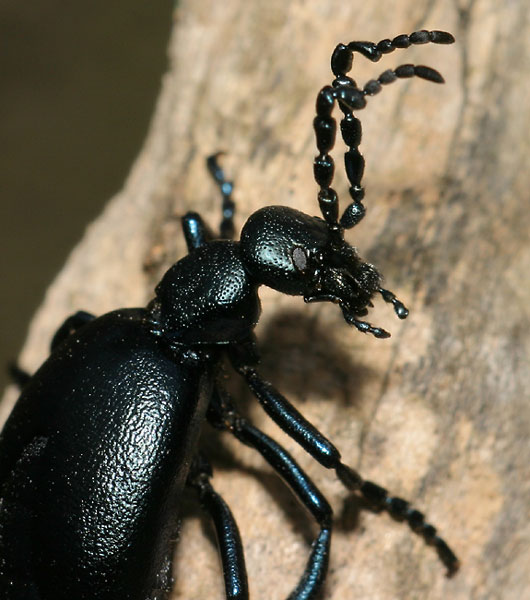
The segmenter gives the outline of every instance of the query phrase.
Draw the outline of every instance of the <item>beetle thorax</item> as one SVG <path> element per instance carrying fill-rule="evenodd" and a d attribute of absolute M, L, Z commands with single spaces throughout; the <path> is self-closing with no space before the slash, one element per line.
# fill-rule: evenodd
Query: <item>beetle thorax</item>
<path fill-rule="evenodd" d="M 241 261 L 238 243 L 225 241 L 214 241 L 194 250 L 171 267 L 166 273 L 156 289 L 156 299 L 152 305 L 163 334 L 173 342 L 189 345 L 200 344 L 222 344 L 246 339 L 256 324 L 260 311 L 257 287 L 251 280 Z"/>

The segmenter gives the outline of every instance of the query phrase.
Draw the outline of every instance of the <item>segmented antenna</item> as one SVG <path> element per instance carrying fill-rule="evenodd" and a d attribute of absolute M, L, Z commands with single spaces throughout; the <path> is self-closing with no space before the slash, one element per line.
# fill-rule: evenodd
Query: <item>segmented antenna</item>
<path fill-rule="evenodd" d="M 366 107 L 366 97 L 379 93 L 383 87 L 399 79 L 418 77 L 436 83 L 443 83 L 444 79 L 435 69 L 421 65 L 403 64 L 394 69 L 388 69 L 381 73 L 378 78 L 368 81 L 361 90 L 352 78 L 345 74 L 351 71 L 354 51 L 376 63 L 384 54 L 390 53 L 399 48 L 407 48 L 414 44 L 434 43 L 439 44 L 452 44 L 455 40 L 449 32 L 420 30 L 408 35 L 400 35 L 391 40 L 386 38 L 377 43 L 361 41 L 355 41 L 348 44 L 338 44 L 331 57 L 331 68 L 335 78 L 331 85 L 323 87 L 316 99 L 316 116 L 313 123 L 316 137 L 316 144 L 319 152 L 314 161 L 314 176 L 319 187 L 318 200 L 322 214 L 329 226 L 331 232 L 335 231 L 337 235 L 342 235 L 342 230 L 352 228 L 364 217 L 365 208 L 362 202 L 364 195 L 364 189 L 361 184 L 365 162 L 358 148 L 361 142 L 362 130 L 360 120 L 353 115 L 353 111 Z M 349 192 L 352 200 L 339 219 L 339 200 L 336 192 L 331 186 L 334 174 L 334 162 L 329 153 L 334 146 L 336 135 L 336 121 L 331 115 L 336 102 L 344 115 L 340 123 L 341 135 L 348 149 L 344 154 L 345 169 L 350 185 Z"/>

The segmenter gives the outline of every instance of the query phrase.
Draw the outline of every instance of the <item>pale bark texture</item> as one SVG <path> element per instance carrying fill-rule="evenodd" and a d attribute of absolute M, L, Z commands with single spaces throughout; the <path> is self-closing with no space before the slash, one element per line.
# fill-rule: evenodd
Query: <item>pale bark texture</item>
<path fill-rule="evenodd" d="M 237 230 L 252 211 L 269 204 L 284 204 L 318 215 L 312 160 L 315 153 L 312 123 L 316 93 L 332 79 L 328 61 L 335 44 L 358 39 L 377 40 L 424 28 L 450 30 L 458 40 L 454 46 L 427 45 L 395 52 L 375 65 L 356 56 L 352 75 L 360 84 L 401 63 L 427 64 L 443 72 L 447 84 L 440 86 L 417 79 L 397 82 L 372 99 L 362 113 L 367 217 L 346 238 L 384 273 L 386 284 L 411 308 L 410 318 L 400 323 L 389 306 L 378 300 L 369 320 L 392 332 L 391 340 L 377 340 L 349 328 L 334 305 L 305 306 L 302 300 L 262 289 L 263 313 L 257 332 L 263 359 L 261 372 L 339 447 L 346 462 L 424 511 L 462 560 L 461 572 L 449 580 L 434 551 L 402 523 L 362 510 L 336 480 L 271 423 L 237 377 L 230 385 L 249 419 L 284 444 L 319 485 L 335 509 L 335 524 L 329 575 L 323 596 L 327 599 L 521 599 L 530 592 L 529 365 L 530 181 L 530 5 L 526 2 L 413 0 L 225 2 L 186 0 L 179 3 L 169 48 L 169 63 L 149 135 L 123 189 L 87 233 L 52 286 L 34 322 L 20 362 L 31 371 L 42 361 L 52 332 L 65 316 L 81 307 L 99 314 L 115 307 L 145 305 L 163 271 L 186 251 L 177 216 L 191 209 L 200 211 L 214 228 L 219 220 L 219 198 L 205 171 L 204 158 L 213 151 L 226 150 L 224 165 L 236 184 Z M 206 446 L 215 466 L 215 486 L 233 509 L 244 539 L 252 599 L 286 599 L 304 567 L 316 529 L 309 516 L 255 452 L 205 427 Z M 211 528 L 191 500 L 185 504 L 175 567 L 175 598 L 219 600 L 225 597 Z M 346 206 L 347 190 L 338 143 L 336 185 Z"/>

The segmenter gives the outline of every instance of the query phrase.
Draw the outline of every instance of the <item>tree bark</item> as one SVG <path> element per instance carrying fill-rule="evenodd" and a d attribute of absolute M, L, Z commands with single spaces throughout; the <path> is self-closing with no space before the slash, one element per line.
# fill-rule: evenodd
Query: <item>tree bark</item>
<path fill-rule="evenodd" d="M 362 113 L 367 217 L 346 238 L 385 274 L 386 284 L 412 309 L 408 319 L 400 323 L 380 300 L 369 319 L 393 333 L 391 340 L 377 340 L 348 328 L 335 306 L 305 306 L 302 301 L 262 289 L 263 316 L 257 330 L 263 360 L 261 372 L 340 448 L 344 461 L 425 512 L 463 561 L 459 574 L 448 580 L 434 552 L 400 522 L 361 510 L 339 483 L 270 422 L 238 379 L 230 384 L 252 422 L 286 445 L 323 491 L 335 510 L 333 549 L 324 598 L 431 599 L 520 599 L 529 591 L 529 536 L 529 337 L 530 212 L 528 208 L 530 102 L 530 8 L 525 0 L 503 3 L 492 0 L 376 2 L 310 1 L 226 2 L 180 1 L 169 48 L 170 63 L 146 143 L 123 189 L 88 231 L 51 287 L 33 323 L 20 363 L 33 371 L 43 359 L 55 327 L 79 307 L 99 314 L 120 306 L 145 305 L 165 269 L 186 251 L 177 216 L 196 209 L 216 228 L 220 217 L 218 193 L 205 173 L 204 158 L 215 150 L 226 150 L 225 170 L 236 181 L 237 229 L 258 207 L 282 203 L 315 215 L 319 213 L 312 171 L 314 100 L 319 89 L 332 80 L 328 61 L 335 44 L 358 39 L 377 40 L 424 28 L 453 31 L 458 43 L 450 47 L 429 45 L 396 51 L 375 65 L 356 55 L 352 75 L 360 84 L 401 63 L 426 64 L 442 71 L 447 83 L 442 87 L 415 79 L 397 82 L 372 99 Z M 232 508 L 241 528 L 253 598 L 287 598 L 303 569 L 315 531 L 311 519 L 254 452 L 205 428 L 205 446 L 216 459 L 214 484 Z M 223 599 L 223 587 L 210 527 L 192 503 L 186 503 L 176 562 L 174 599 Z M 336 186 L 346 206 L 347 189 L 338 144 Z M 13 400 L 13 393 L 3 406 L 6 414 Z"/>

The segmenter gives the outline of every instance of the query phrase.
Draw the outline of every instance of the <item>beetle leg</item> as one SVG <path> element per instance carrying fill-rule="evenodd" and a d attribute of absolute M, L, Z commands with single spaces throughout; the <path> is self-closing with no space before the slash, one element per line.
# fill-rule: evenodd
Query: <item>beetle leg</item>
<path fill-rule="evenodd" d="M 65 339 L 85 324 L 93 320 L 95 316 L 85 311 L 79 311 L 69 316 L 57 330 L 52 339 L 50 346 L 50 352 L 53 352 L 58 345 Z M 32 377 L 28 372 L 22 369 L 17 363 L 13 362 L 8 364 L 8 371 L 10 378 L 22 390 Z"/>
<path fill-rule="evenodd" d="M 312 515 L 320 527 L 320 531 L 312 546 L 312 550 L 303 574 L 288 600 L 311 600 L 317 597 L 326 575 L 328 567 L 332 520 L 332 509 L 321 492 L 288 452 L 270 437 L 253 426 L 236 412 L 227 393 L 216 388 L 209 406 L 207 417 L 210 423 L 216 428 L 228 430 L 240 441 L 258 451 L 263 457 L 281 477 Z"/>
<path fill-rule="evenodd" d="M 205 245 L 209 241 L 213 239 L 213 235 L 199 214 L 194 212 L 188 212 L 181 219 L 182 226 L 187 246 L 189 252 L 200 247 Z"/>
<path fill-rule="evenodd" d="M 172 575 L 172 569 L 173 557 L 176 541 L 178 537 L 177 532 L 175 532 L 174 540 L 168 546 L 166 555 L 163 557 L 161 566 L 157 574 L 156 585 L 155 589 L 152 590 L 146 600 L 168 600 L 172 590 L 174 582 Z"/>
<path fill-rule="evenodd" d="M 212 177 L 218 186 L 222 196 L 222 220 L 220 226 L 220 237 L 223 239 L 232 239 L 234 234 L 234 226 L 233 221 L 235 210 L 235 204 L 232 198 L 233 186 L 233 182 L 226 179 L 223 171 L 218 162 L 218 158 L 224 152 L 217 152 L 207 158 L 207 167 Z"/>
<path fill-rule="evenodd" d="M 241 367 L 237 369 L 245 379 L 250 389 L 268 415 L 274 420 L 276 424 L 300 445 L 316 460 L 323 466 L 327 468 L 338 468 L 341 464 L 340 460 L 341 456 L 337 448 L 322 434 L 276 389 L 259 375 L 253 367 Z"/>
<path fill-rule="evenodd" d="M 212 471 L 211 467 L 202 454 L 194 459 L 186 485 L 193 488 L 198 492 L 201 505 L 209 514 L 213 521 L 216 531 L 220 554 L 222 562 L 225 586 L 227 600 L 249 600 L 248 583 L 242 544 L 238 528 L 234 518 L 229 508 L 222 498 L 213 488 L 210 482 Z"/>
<path fill-rule="evenodd" d="M 30 373 L 21 368 L 18 364 L 14 362 L 10 362 L 7 367 L 9 377 L 16 386 L 21 390 L 25 387 L 26 384 L 30 381 L 31 377 Z"/>
<path fill-rule="evenodd" d="M 96 318 L 93 314 L 80 310 L 66 318 L 62 325 L 57 330 L 52 339 L 50 346 L 50 351 L 53 352 L 59 344 L 63 341 L 70 335 L 74 333 L 83 326 Z"/>
<path fill-rule="evenodd" d="M 219 152 L 208 157 L 206 162 L 208 170 L 220 190 L 222 198 L 222 217 L 219 234 L 215 235 L 210 229 L 199 214 L 195 212 L 188 212 L 182 219 L 182 225 L 185 238 L 189 252 L 204 245 L 208 242 L 216 238 L 227 239 L 232 239 L 234 234 L 234 226 L 233 221 L 235 210 L 235 204 L 232 198 L 233 182 L 226 180 L 224 173 L 218 162 L 218 158 L 223 152 Z"/>
<path fill-rule="evenodd" d="M 339 479 L 347 489 L 353 492 L 359 492 L 370 505 L 379 510 L 385 510 L 396 520 L 407 521 L 411 529 L 425 539 L 426 543 L 435 547 L 440 559 L 447 569 L 448 577 L 459 569 L 459 561 L 445 541 L 437 535 L 436 527 L 426 522 L 422 513 L 410 506 L 408 502 L 400 498 L 390 496 L 384 488 L 370 481 L 365 480 L 355 470 L 341 462 L 341 455 L 337 448 L 293 407 L 283 395 L 259 375 L 254 368 L 240 364 L 233 357 L 233 363 L 238 372 L 244 377 L 250 389 L 269 416 L 275 421 L 277 425 L 299 444 L 324 467 L 334 469 Z"/>
<path fill-rule="evenodd" d="M 445 540 L 438 536 L 436 527 L 425 521 L 425 515 L 411 506 L 409 502 L 401 498 L 390 496 L 387 490 L 377 484 L 367 480 L 361 480 L 360 488 L 358 482 L 360 475 L 343 464 L 342 474 L 337 470 L 338 477 L 348 489 L 358 490 L 371 507 L 380 511 L 385 510 L 397 521 L 406 521 L 413 532 L 423 537 L 426 543 L 434 547 L 441 561 L 447 569 L 447 576 L 450 577 L 456 573 L 460 566 L 460 562 Z M 349 469 L 354 476 L 354 485 L 350 488 L 349 481 L 350 473 L 346 473 Z"/>

